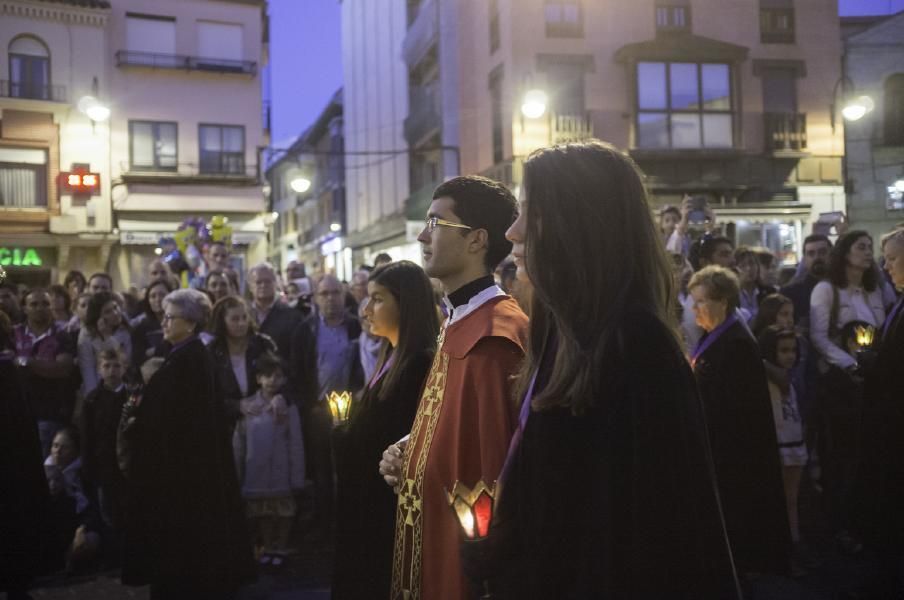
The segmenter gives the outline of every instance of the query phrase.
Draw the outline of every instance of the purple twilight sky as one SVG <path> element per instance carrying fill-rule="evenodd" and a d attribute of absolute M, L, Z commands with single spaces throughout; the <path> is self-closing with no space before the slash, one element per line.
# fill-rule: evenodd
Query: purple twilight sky
<path fill-rule="evenodd" d="M 271 22 L 271 90 L 273 106 L 273 129 L 272 142 L 274 146 L 284 147 L 315 120 L 331 96 L 342 85 L 340 0 L 270 0 L 269 7 Z M 842 16 L 895 13 L 904 10 L 904 0 L 839 0 L 839 11 Z"/>

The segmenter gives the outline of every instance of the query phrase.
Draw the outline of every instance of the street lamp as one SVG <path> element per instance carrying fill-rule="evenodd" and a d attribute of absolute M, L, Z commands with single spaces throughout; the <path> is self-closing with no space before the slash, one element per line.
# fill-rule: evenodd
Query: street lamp
<path fill-rule="evenodd" d="M 852 81 L 845 75 L 837 80 L 833 89 L 832 97 L 832 101 L 830 105 L 830 123 L 833 134 L 836 128 L 836 120 L 837 106 L 835 101 L 840 89 L 842 96 L 841 113 L 843 118 L 848 121 L 857 121 L 873 110 L 875 105 L 873 101 L 869 96 L 863 95 L 854 97 L 855 87 Z"/>
<path fill-rule="evenodd" d="M 904 178 L 901 178 L 896 181 L 895 181 L 894 185 L 895 189 L 899 192 L 904 193 Z"/>
<path fill-rule="evenodd" d="M 521 107 L 522 114 L 526 117 L 532 119 L 536 119 L 542 117 L 546 112 L 548 104 L 548 96 L 543 90 L 537 89 L 533 89 L 526 92 Z"/>
<path fill-rule="evenodd" d="M 342 228 L 340 223 L 335 222 L 330 224 L 330 231 L 333 232 L 337 232 L 341 231 Z"/>
<path fill-rule="evenodd" d="M 82 97 L 79 101 L 77 106 L 79 111 L 87 115 L 94 123 L 103 122 L 110 118 L 111 113 L 110 108 L 101 103 L 96 97 L 90 95 Z"/>
<path fill-rule="evenodd" d="M 290 186 L 293 191 L 297 193 L 303 193 L 307 192 L 310 188 L 312 184 L 311 180 L 303 176 L 297 176 L 290 181 Z"/>

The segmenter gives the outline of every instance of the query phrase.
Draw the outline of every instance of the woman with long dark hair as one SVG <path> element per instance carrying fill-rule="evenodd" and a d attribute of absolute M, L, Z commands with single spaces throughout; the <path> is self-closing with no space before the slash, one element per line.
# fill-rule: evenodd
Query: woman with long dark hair
<path fill-rule="evenodd" d="M 148 359 L 162 352 L 163 340 L 162 322 L 163 314 L 162 300 L 174 289 L 170 279 L 159 279 L 151 282 L 145 290 L 144 298 L 140 305 L 141 313 L 130 322 L 132 330 L 132 367 L 139 368 Z"/>
<path fill-rule="evenodd" d="M 77 343 L 78 353 L 78 363 L 82 379 L 81 394 L 85 397 L 99 385 L 97 357 L 104 349 L 120 349 L 126 356 L 131 357 L 132 351 L 131 329 L 124 315 L 121 303 L 117 299 L 115 295 L 109 292 L 100 292 L 93 295 L 89 301 L 85 326 L 80 332 Z"/>
<path fill-rule="evenodd" d="M 876 329 L 882 326 L 886 318 L 886 310 L 894 301 L 893 291 L 886 287 L 876 264 L 872 238 L 865 230 L 853 230 L 841 237 L 831 251 L 828 266 L 828 278 L 814 286 L 810 299 L 810 339 L 818 355 L 818 377 L 815 395 L 822 426 L 818 447 L 831 525 L 835 531 L 836 542 L 843 551 L 851 553 L 861 550 L 862 545 L 851 530 L 853 514 L 851 505 L 853 486 L 861 456 L 859 426 L 862 416 L 862 373 L 855 354 L 844 341 L 842 331 L 849 323 L 860 321 Z"/>
<path fill-rule="evenodd" d="M 536 151 L 525 163 L 520 217 L 507 232 L 520 276 L 534 284 L 529 359 L 521 379 L 521 418 L 497 487 L 498 505 L 486 543 L 465 547 L 465 566 L 472 579 L 493 579 L 495 598 L 733 598 L 737 590 L 721 518 L 700 401 L 672 323 L 673 276 L 649 208 L 640 172 L 631 159 L 608 144 L 590 140 Z"/>
<path fill-rule="evenodd" d="M 276 343 L 270 337 L 257 331 L 257 326 L 246 301 L 238 296 L 225 296 L 214 305 L 210 331 L 214 337 L 208 348 L 213 359 L 217 390 L 226 418 L 226 423 L 230 436 L 237 422 L 242 416 L 243 400 L 249 399 L 257 393 L 258 389 L 256 365 L 259 358 L 267 352 L 277 353 Z M 245 403 L 246 410 L 252 403 Z"/>
<path fill-rule="evenodd" d="M 348 425 L 336 433 L 339 514 L 332 595 L 335 600 L 370 599 L 389 592 L 391 577 L 393 544 L 397 498 L 373 466 L 375 456 L 380 456 L 384 448 L 410 431 L 425 380 L 435 353 L 439 328 L 430 281 L 420 266 L 408 261 L 399 261 L 380 267 L 371 274 L 367 285 L 368 298 L 364 313 L 373 334 L 384 339 L 375 372 L 359 401 L 354 402 Z"/>

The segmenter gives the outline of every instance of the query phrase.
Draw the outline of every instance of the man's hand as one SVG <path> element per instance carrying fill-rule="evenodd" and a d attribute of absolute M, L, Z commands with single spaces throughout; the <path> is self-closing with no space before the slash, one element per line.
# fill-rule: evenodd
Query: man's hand
<path fill-rule="evenodd" d="M 258 402 L 258 398 L 255 396 L 247 398 L 240 401 L 240 412 L 245 416 L 259 416 L 268 406 L 262 402 Z"/>
<path fill-rule="evenodd" d="M 407 438 L 391 445 L 383 452 L 382 459 L 379 464 L 379 471 L 387 485 L 394 488 L 394 492 L 398 493 L 404 450 L 407 445 Z"/>

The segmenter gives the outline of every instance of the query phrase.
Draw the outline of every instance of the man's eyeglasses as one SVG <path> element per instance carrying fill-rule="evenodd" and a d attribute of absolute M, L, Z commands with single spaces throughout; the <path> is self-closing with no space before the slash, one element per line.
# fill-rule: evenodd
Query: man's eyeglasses
<path fill-rule="evenodd" d="M 453 222 L 436 217 L 430 217 L 425 220 L 425 225 L 427 233 L 433 233 L 437 226 L 441 226 L 472 230 L 473 228 L 463 224 Z"/>
<path fill-rule="evenodd" d="M 173 321 L 177 319 L 182 319 L 183 317 L 179 315 L 174 315 L 167 313 L 165 313 L 163 317 L 162 322 L 169 322 Z"/>

